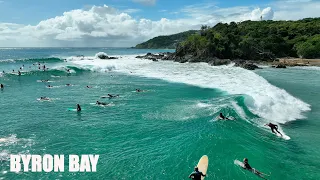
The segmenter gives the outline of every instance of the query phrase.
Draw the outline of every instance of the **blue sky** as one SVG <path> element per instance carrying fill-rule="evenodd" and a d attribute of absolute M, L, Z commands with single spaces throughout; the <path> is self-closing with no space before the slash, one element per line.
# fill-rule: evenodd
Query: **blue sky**
<path fill-rule="evenodd" d="M 250 6 L 263 7 L 272 1 L 265 0 L 227 0 L 221 1 L 199 0 L 158 0 L 155 5 L 146 5 L 134 2 L 131 0 L 2 0 L 0 4 L 0 22 L 6 22 L 22 24 L 29 24 L 34 25 L 38 23 L 39 21 L 60 15 L 69 10 L 85 8 L 94 5 L 98 5 L 102 6 L 105 4 L 116 8 L 120 10 L 133 9 L 138 11 L 132 15 L 136 17 L 142 17 L 154 20 L 164 17 L 169 18 L 179 18 L 184 15 L 173 14 L 179 11 L 182 7 L 197 4 L 206 4 L 211 3 L 222 8 L 238 6 Z"/>
<path fill-rule="evenodd" d="M 320 0 L 0 0 L 0 47 L 7 47 L 70 46 L 122 46 L 129 47 L 159 35 L 168 35 L 192 29 L 198 29 L 203 25 L 213 26 L 220 22 L 228 23 L 232 21 L 257 20 L 262 16 L 264 20 L 295 20 L 310 17 L 320 17 Z"/>

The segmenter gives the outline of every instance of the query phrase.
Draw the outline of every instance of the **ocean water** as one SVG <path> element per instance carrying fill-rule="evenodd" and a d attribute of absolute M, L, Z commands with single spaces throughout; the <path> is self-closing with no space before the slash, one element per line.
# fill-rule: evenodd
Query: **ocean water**
<path fill-rule="evenodd" d="M 269 175 L 271 179 L 319 179 L 320 157 L 320 123 L 319 68 L 314 67 L 279 69 L 265 68 L 254 72 L 231 66 L 213 67 L 203 63 L 183 64 L 167 61 L 154 62 L 147 60 L 135 59 L 135 56 L 149 52 L 161 52 L 169 50 L 140 50 L 120 48 L 1 48 L 0 53 L 0 70 L 7 73 L 0 75 L 0 82 L 6 86 L 0 93 L 0 179 L 187 179 L 202 155 L 209 155 L 208 179 L 260 179 L 257 176 L 235 165 L 233 161 L 248 158 L 251 166 Z M 14 173 L 10 172 L 9 154 L 79 154 L 100 154 L 96 173 Z M 279 137 L 271 133 L 270 129 L 263 126 L 267 122 L 277 123 L 286 138 Z M 120 58 L 116 60 L 102 60 L 95 57 L 98 52 L 103 52 Z M 236 121 L 219 121 L 215 118 L 221 112 L 227 116 L 234 117 Z M 84 110 L 79 113 L 67 110 L 75 107 L 79 103 Z M 119 98 L 107 99 L 99 98 L 108 94 L 119 94 Z M 97 100 L 111 104 L 105 107 L 94 105 Z M 47 66 L 47 71 L 38 70 L 38 62 Z M 12 73 L 12 69 L 16 71 L 24 65 L 21 76 Z M 51 101 L 38 101 L 43 96 L 49 97 Z M 143 89 L 142 93 L 137 93 L 134 89 Z M 47 79 L 50 82 L 40 82 Z M 54 88 L 47 88 L 48 84 Z"/>

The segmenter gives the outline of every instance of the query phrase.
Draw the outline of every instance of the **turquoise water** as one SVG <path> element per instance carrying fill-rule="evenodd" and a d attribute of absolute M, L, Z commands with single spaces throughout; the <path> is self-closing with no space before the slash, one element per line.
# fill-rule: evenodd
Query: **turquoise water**
<path fill-rule="evenodd" d="M 0 49 L 0 71 L 10 72 L 24 65 L 23 76 L 1 73 L 0 82 L 6 86 L 0 93 L 0 175 L 2 179 L 186 179 L 202 155 L 207 154 L 209 159 L 208 179 L 260 179 L 256 176 L 234 165 L 234 160 L 247 157 L 252 167 L 271 175 L 270 179 L 319 179 L 320 136 L 318 132 L 320 109 L 320 98 L 318 94 L 320 69 L 316 68 L 292 68 L 284 70 L 266 68 L 255 72 L 229 66 L 211 67 L 205 64 L 181 64 L 170 62 L 156 62 L 134 59 L 135 55 L 150 52 L 143 50 L 108 48 L 73 48 L 33 49 Z M 9 154 L 100 154 L 96 173 L 9 173 Z M 282 132 L 289 136 L 291 140 L 286 140 L 273 135 L 269 129 L 262 127 L 267 121 L 279 124 Z M 105 52 L 110 55 L 121 56 L 119 60 L 100 60 L 94 57 L 97 52 Z M 218 121 L 214 118 L 221 112 L 236 119 L 236 121 Z M 38 62 L 44 62 L 49 71 L 38 71 L 38 67 L 32 64 Z M 120 94 L 119 98 L 105 100 L 99 97 L 109 94 Z M 81 113 L 67 111 L 68 108 L 75 108 L 78 103 L 84 109 Z M 105 107 L 93 105 L 97 100 L 111 104 Z M 50 97 L 51 101 L 37 101 L 42 96 Z M 146 91 L 140 93 L 134 91 L 138 88 Z M 49 84 L 38 81 L 49 79 Z M 71 74 L 66 73 L 66 69 L 71 69 Z M 74 86 L 65 86 L 68 82 Z M 45 88 L 50 84 L 54 88 Z M 76 55 L 88 56 L 83 58 Z"/>

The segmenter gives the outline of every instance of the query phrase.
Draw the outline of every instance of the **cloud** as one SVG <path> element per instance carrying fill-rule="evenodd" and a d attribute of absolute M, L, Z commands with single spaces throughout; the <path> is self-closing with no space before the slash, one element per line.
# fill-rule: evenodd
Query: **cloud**
<path fill-rule="evenodd" d="M 145 5 L 155 5 L 156 4 L 156 0 L 133 0 L 133 2 L 139 3 Z"/>
<path fill-rule="evenodd" d="M 136 13 L 142 11 L 139 9 L 126 9 L 122 11 L 125 13 L 131 14 Z"/>
<path fill-rule="evenodd" d="M 275 12 L 274 15 L 274 19 L 277 20 L 296 20 L 309 17 L 319 17 L 320 1 L 306 0 L 285 0 L 281 1 L 276 1 L 270 4 L 271 8 L 272 6 Z"/>
<path fill-rule="evenodd" d="M 129 14 L 139 11 L 136 9 L 129 9 L 121 11 L 109 6 L 94 6 L 84 9 L 77 9 L 65 12 L 60 16 L 44 20 L 33 26 L 29 25 L 6 23 L 0 23 L 0 46 L 10 46 L 14 47 L 19 46 L 108 46 L 133 46 L 136 44 L 159 35 L 167 35 L 181 32 L 192 29 L 198 29 L 203 25 L 213 26 L 220 22 L 225 22 L 251 20 L 259 20 L 262 15 L 263 20 L 276 19 L 280 19 L 284 20 L 291 19 L 299 19 L 317 14 L 320 3 L 311 1 L 306 2 L 298 1 L 292 2 L 278 1 L 273 4 L 268 4 L 269 7 L 264 8 L 239 6 L 239 7 L 220 8 L 213 4 L 203 5 L 205 4 L 184 7 L 177 12 L 181 18 L 173 19 L 162 18 L 156 21 L 145 18 L 135 18 Z M 302 12 L 298 12 L 298 7 Z"/>

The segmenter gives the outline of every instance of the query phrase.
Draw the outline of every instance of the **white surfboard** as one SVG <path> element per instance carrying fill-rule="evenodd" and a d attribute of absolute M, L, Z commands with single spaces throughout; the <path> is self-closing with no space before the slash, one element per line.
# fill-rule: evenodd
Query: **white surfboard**
<path fill-rule="evenodd" d="M 244 168 L 244 166 L 243 162 L 242 162 L 238 160 L 234 160 L 234 164 L 235 164 L 243 168 Z"/>
<path fill-rule="evenodd" d="M 209 156 L 206 155 L 202 156 L 197 165 L 199 171 L 203 173 L 205 175 L 207 175 L 208 161 L 208 157 Z M 200 178 L 203 180 L 205 177 Z"/>

